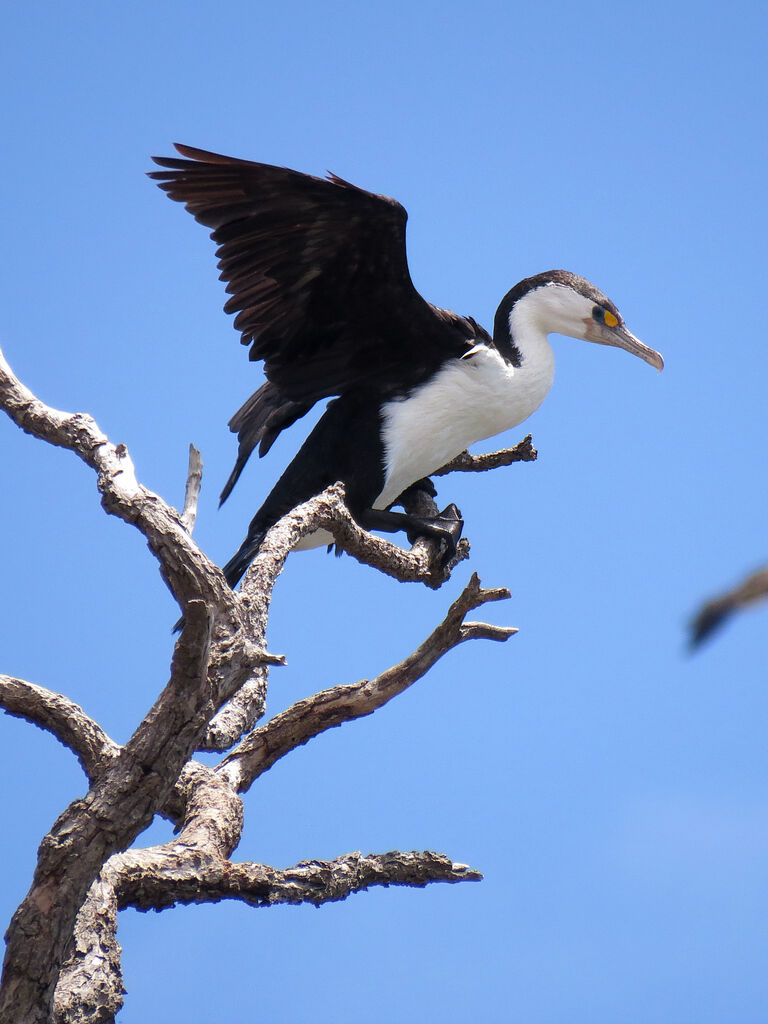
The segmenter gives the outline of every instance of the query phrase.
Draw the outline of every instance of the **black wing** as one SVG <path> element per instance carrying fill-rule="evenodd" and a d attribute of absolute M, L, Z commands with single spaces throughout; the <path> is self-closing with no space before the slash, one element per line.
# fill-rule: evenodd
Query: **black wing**
<path fill-rule="evenodd" d="M 266 376 L 292 401 L 304 402 L 342 393 L 361 384 L 396 387 L 419 381 L 453 351 L 462 354 L 469 322 L 430 305 L 415 290 L 408 271 L 405 244 L 406 211 L 397 201 L 367 192 L 333 176 L 324 180 L 287 169 L 222 156 L 184 146 L 175 147 L 188 159 L 153 158 L 164 170 L 149 173 L 174 200 L 182 202 L 198 221 L 213 229 L 221 275 L 231 296 L 224 311 L 237 313 L 235 325 L 254 360 L 264 359 Z"/>
<path fill-rule="evenodd" d="M 224 311 L 237 313 L 234 324 L 253 361 L 263 359 L 268 383 L 246 402 L 229 424 L 240 436 L 240 456 L 222 499 L 228 494 L 252 449 L 260 442 L 263 455 L 279 432 L 306 412 L 316 401 L 360 387 L 372 387 L 384 397 L 424 381 L 447 356 L 463 354 L 468 338 L 489 338 L 474 322 L 428 304 L 414 288 L 408 269 L 405 244 L 406 210 L 393 199 L 367 192 L 333 175 L 324 180 L 288 169 L 237 159 L 179 145 L 175 147 L 184 158 L 152 158 L 164 169 L 149 173 L 173 199 L 183 203 L 198 221 L 212 229 L 221 275 L 231 296 Z"/>

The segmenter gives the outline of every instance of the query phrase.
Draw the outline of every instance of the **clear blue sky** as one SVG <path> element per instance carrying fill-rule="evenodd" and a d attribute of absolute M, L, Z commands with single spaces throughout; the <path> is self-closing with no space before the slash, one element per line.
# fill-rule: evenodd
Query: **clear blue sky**
<path fill-rule="evenodd" d="M 237 856 L 282 865 L 359 850 L 436 848 L 485 872 L 483 884 L 374 891 L 322 909 L 218 906 L 121 917 L 127 999 L 121 1022 L 261 1020 L 282 1024 L 423 1021 L 541 1024 L 763 1024 L 768 1014 L 768 758 L 765 741 L 768 609 L 743 616 L 695 658 L 684 653 L 684 624 L 699 601 L 768 559 L 766 520 L 766 270 L 765 6 L 753 4 L 465 4 L 43 3 L 33 1 L 7 9 L 0 43 L 3 201 L 0 342 L 16 371 L 51 405 L 92 412 L 113 440 L 127 442 L 143 483 L 180 503 L 190 439 L 202 449 L 207 469 L 196 537 L 221 564 L 239 543 L 251 514 L 301 439 L 296 430 L 248 472 L 221 513 L 215 501 L 235 455 L 226 420 L 261 380 L 221 310 L 223 295 L 207 233 L 144 178 L 151 153 L 168 154 L 173 140 L 344 178 L 396 197 L 408 208 L 411 273 L 425 297 L 490 324 L 499 299 L 519 278 L 559 265 L 589 277 L 619 305 L 632 331 L 667 357 L 663 375 L 623 353 L 557 337 L 554 392 L 529 423 L 541 460 L 480 477 L 443 479 L 439 495 L 463 508 L 473 557 L 441 593 L 395 584 L 352 562 L 315 552 L 293 556 L 278 589 L 269 644 L 291 663 L 272 678 L 271 712 L 319 688 L 373 674 L 404 656 L 434 626 L 473 568 L 514 597 L 487 614 L 521 629 L 508 644 L 464 646 L 383 712 L 323 736 L 278 764 L 246 797 L 247 828 Z M 31 440 L 1 419 L 2 670 L 65 692 L 124 741 L 165 681 L 176 610 L 139 535 L 101 512 L 93 475 L 73 457 Z M 47 735 L 7 717 L 0 722 L 4 767 L 0 915 L 5 921 L 27 890 L 39 839 L 84 783 L 75 759 Z"/>

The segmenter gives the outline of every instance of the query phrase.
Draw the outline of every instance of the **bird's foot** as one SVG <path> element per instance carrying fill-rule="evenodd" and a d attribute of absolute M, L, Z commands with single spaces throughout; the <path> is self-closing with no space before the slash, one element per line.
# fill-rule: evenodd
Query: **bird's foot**
<path fill-rule="evenodd" d="M 432 519 L 417 519 L 407 533 L 409 541 L 413 544 L 419 537 L 427 537 L 443 541 L 445 546 L 440 557 L 440 567 L 444 569 L 456 554 L 458 543 L 461 537 L 464 525 L 460 510 L 453 502 Z"/>

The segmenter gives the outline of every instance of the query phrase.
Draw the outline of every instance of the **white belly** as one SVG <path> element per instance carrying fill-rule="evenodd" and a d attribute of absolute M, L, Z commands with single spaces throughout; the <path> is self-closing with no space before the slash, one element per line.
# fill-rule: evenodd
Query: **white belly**
<path fill-rule="evenodd" d="M 433 380 L 406 398 L 387 403 L 383 409 L 383 435 L 386 473 L 384 487 L 374 504 L 375 508 L 386 508 L 411 484 L 440 468 L 470 445 L 518 425 L 535 411 L 547 395 L 554 377 L 554 357 L 544 337 L 544 346 L 531 368 L 527 361 L 517 368 L 505 362 L 494 349 L 482 348 L 470 357 L 453 361 L 442 369 Z"/>

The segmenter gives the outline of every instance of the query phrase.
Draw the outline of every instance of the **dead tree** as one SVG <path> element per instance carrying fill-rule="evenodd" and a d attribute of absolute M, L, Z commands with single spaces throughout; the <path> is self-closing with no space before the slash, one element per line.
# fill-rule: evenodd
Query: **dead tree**
<path fill-rule="evenodd" d="M 23 431 L 76 454 L 95 471 L 104 510 L 140 530 L 185 618 L 165 686 L 126 744 L 119 746 L 76 703 L 35 683 L 0 675 L 0 707 L 52 732 L 79 760 L 88 780 L 88 792 L 64 809 L 41 844 L 30 890 L 10 922 L 0 993 L 0 1023 L 112 1021 L 123 1001 L 116 913 L 122 908 L 155 909 L 235 898 L 255 907 L 306 902 L 319 905 L 377 885 L 424 886 L 429 883 L 480 880 L 480 872 L 435 852 L 348 853 L 331 861 L 308 860 L 286 869 L 230 859 L 239 842 L 243 823 L 242 794 L 281 757 L 328 729 L 375 711 L 424 675 L 441 656 L 467 639 L 506 640 L 517 630 L 465 619 L 474 608 L 509 596 L 507 589 L 483 589 L 474 574 L 443 620 L 415 651 L 376 678 L 335 686 L 299 702 L 262 724 L 270 668 L 284 661 L 267 649 L 266 632 L 272 589 L 289 553 L 302 537 L 321 527 L 331 531 L 338 546 L 356 559 L 397 579 L 439 588 L 469 549 L 463 540 L 451 565 L 443 569 L 434 542 L 418 541 L 409 552 L 363 531 L 346 511 L 341 485 L 334 486 L 288 514 L 270 531 L 239 592 L 232 592 L 220 571 L 191 538 L 201 466 L 192 459 L 183 515 L 138 482 L 126 446 L 112 444 L 89 415 L 63 413 L 43 404 L 16 378 L 0 352 L 0 405 Z M 515 448 L 477 458 L 463 454 L 443 471 L 477 471 L 536 457 L 528 437 Z M 144 849 L 129 848 L 157 814 L 173 822 L 179 834 L 173 842 Z M 194 759 L 196 751 L 217 751 L 225 755 L 213 769 Z"/>

